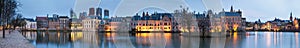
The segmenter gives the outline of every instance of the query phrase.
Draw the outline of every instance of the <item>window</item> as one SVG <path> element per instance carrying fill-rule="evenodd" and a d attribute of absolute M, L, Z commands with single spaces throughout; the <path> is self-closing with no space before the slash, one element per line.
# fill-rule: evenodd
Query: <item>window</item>
<path fill-rule="evenodd" d="M 164 25 L 167 25 L 167 23 L 164 23 Z"/>

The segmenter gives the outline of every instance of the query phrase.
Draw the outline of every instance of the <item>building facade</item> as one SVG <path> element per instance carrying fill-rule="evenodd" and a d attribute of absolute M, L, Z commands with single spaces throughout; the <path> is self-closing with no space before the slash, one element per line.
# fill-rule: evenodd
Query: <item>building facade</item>
<path fill-rule="evenodd" d="M 36 30 L 37 28 L 37 23 L 34 19 L 30 18 L 26 18 L 25 20 L 27 24 L 26 25 L 26 29 L 29 30 Z"/>
<path fill-rule="evenodd" d="M 101 21 L 102 20 L 98 20 L 96 16 L 88 16 L 87 18 L 82 20 L 82 22 L 81 22 L 83 27 L 82 31 L 97 31 L 99 26 L 99 24 Z"/>
<path fill-rule="evenodd" d="M 225 21 L 224 20 L 225 26 L 225 30 L 228 31 L 241 31 L 245 30 L 243 26 L 244 26 L 246 25 L 242 23 L 246 23 L 242 20 L 242 11 L 238 10 L 238 11 L 233 10 L 233 9 L 232 5 L 231 8 L 230 12 L 227 12 L 223 10 L 221 13 L 223 21 L 224 19 Z"/>
<path fill-rule="evenodd" d="M 37 16 L 36 18 L 37 24 L 37 30 L 47 30 L 48 28 L 48 18 L 46 17 L 41 17 Z"/>
<path fill-rule="evenodd" d="M 133 22 L 131 22 L 131 25 L 135 31 L 172 31 L 172 19 L 171 21 L 172 14 L 168 13 L 155 13 L 151 15 L 150 16 L 147 12 L 146 15 L 144 12 L 142 17 L 138 17 L 138 15 L 136 15 L 132 18 Z"/>
<path fill-rule="evenodd" d="M 59 25 L 60 25 L 59 29 L 62 30 L 69 30 L 70 29 L 69 24 L 70 24 L 69 17 L 67 16 L 60 16 L 59 19 Z"/>
<path fill-rule="evenodd" d="M 59 20 L 59 15 L 55 14 L 54 13 L 52 17 L 48 17 L 48 21 L 49 25 L 47 26 L 49 26 L 48 30 L 60 30 L 58 28 L 60 27 Z"/>

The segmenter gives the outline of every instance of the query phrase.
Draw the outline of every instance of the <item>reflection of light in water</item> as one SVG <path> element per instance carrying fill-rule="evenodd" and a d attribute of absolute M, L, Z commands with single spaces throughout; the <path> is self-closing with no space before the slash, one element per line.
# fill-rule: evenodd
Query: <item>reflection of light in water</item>
<path fill-rule="evenodd" d="M 166 41 L 165 45 L 170 44 L 171 43 L 171 39 L 172 35 L 171 33 L 164 33 L 165 41 Z"/>
<path fill-rule="evenodd" d="M 233 34 L 233 44 L 236 48 L 238 39 L 238 34 L 239 33 L 235 32 Z"/>
<path fill-rule="evenodd" d="M 140 33 L 136 34 L 137 36 L 138 37 L 145 37 L 143 38 L 151 36 L 151 33 Z"/>
<path fill-rule="evenodd" d="M 295 32 L 295 36 L 296 48 L 300 48 L 297 46 L 299 46 L 298 37 L 298 32 Z"/>
<path fill-rule="evenodd" d="M 60 32 L 57 32 L 57 36 L 60 37 Z"/>
<path fill-rule="evenodd" d="M 105 33 L 106 37 L 111 38 L 113 38 L 115 35 L 115 33 Z"/>
<path fill-rule="evenodd" d="M 145 45 L 150 45 L 150 41 L 149 43 L 148 39 L 149 41 L 149 37 L 151 33 L 139 33 L 135 34 L 137 39 L 136 41 L 138 45 L 139 44 L 144 46 Z"/>
<path fill-rule="evenodd" d="M 271 43 L 271 33 L 266 33 L 266 43 L 268 48 L 270 47 Z"/>
<path fill-rule="evenodd" d="M 257 47 L 257 40 L 258 36 L 257 32 L 255 32 L 255 48 Z"/>
<path fill-rule="evenodd" d="M 273 38 L 274 42 L 275 46 L 277 43 L 277 33 L 275 33 L 273 34 L 274 40 Z"/>
<path fill-rule="evenodd" d="M 83 36 L 82 32 L 71 32 L 71 41 L 74 41 L 79 39 L 83 37 Z"/>

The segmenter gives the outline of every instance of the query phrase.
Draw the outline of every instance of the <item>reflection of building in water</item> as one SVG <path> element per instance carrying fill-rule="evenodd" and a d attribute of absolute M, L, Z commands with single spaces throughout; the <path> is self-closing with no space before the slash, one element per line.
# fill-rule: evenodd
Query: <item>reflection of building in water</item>
<path fill-rule="evenodd" d="M 127 33 L 114 33 L 116 34 L 114 38 L 113 36 L 114 44 L 116 47 L 117 48 L 134 48 L 134 47 L 130 39 L 131 39 L 130 35 Z"/>
<path fill-rule="evenodd" d="M 66 46 L 64 45 L 69 45 L 70 41 L 69 43 L 70 39 L 70 33 L 66 32 L 37 32 L 37 37 L 36 44 L 39 44 L 38 48 L 54 48 L 52 47 L 66 48 Z"/>
<path fill-rule="evenodd" d="M 131 34 L 136 37 L 132 39 L 131 40 L 131 41 L 134 46 L 134 47 L 139 48 L 176 48 L 180 47 L 181 42 L 180 39 L 181 39 L 179 35 L 179 34 L 163 33 L 138 33 L 136 34 Z"/>
<path fill-rule="evenodd" d="M 114 45 L 115 40 L 112 38 L 115 38 L 115 33 L 99 33 L 99 42 L 100 40 L 99 44 L 100 48 L 116 48 L 115 43 Z"/>
<path fill-rule="evenodd" d="M 225 43 L 227 46 L 226 42 L 227 44 L 226 38 L 206 38 L 192 37 L 185 37 L 181 38 L 181 46 L 180 44 L 181 48 L 228 48 L 226 47 L 225 47 Z M 235 48 L 233 47 L 228 47 L 231 48 Z M 239 48 L 238 46 L 237 48 Z"/>
<path fill-rule="evenodd" d="M 22 32 L 22 33 L 26 39 L 31 40 L 36 40 L 37 36 L 37 32 Z"/>
<path fill-rule="evenodd" d="M 134 42 L 132 44 L 137 48 L 150 48 L 151 44 L 149 40 L 149 38 L 150 34 L 144 33 L 137 33 L 136 35 L 135 33 L 135 38 L 131 40 L 133 41 L 130 42 Z"/>
<path fill-rule="evenodd" d="M 70 33 L 71 39 L 69 40 L 73 41 L 77 41 L 76 40 L 82 39 L 83 35 L 83 32 L 72 32 Z"/>
<path fill-rule="evenodd" d="M 79 48 L 99 48 L 98 44 L 99 42 L 98 37 L 98 33 L 96 32 L 92 32 L 84 31 L 83 34 L 83 43 L 79 46 L 82 46 Z"/>

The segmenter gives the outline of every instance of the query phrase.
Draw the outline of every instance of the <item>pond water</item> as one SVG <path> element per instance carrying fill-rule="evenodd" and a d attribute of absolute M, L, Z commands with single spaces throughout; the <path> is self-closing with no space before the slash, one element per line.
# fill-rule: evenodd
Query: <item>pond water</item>
<path fill-rule="evenodd" d="M 230 35 L 226 37 L 214 37 L 210 38 L 196 37 L 188 37 L 180 36 L 180 33 L 109 33 L 89 32 L 22 32 L 22 36 L 23 35 L 37 48 L 300 48 L 300 42 L 298 32 L 238 32 L 230 33 Z"/>

